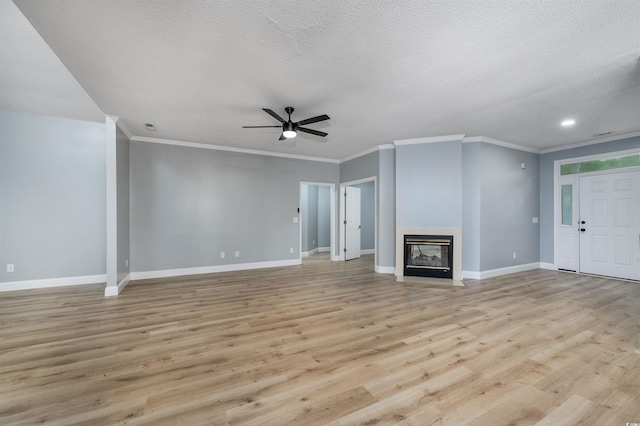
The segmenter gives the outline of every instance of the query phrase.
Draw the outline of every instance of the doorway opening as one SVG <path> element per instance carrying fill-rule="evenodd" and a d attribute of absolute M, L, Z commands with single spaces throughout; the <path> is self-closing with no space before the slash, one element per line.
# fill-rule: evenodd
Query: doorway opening
<path fill-rule="evenodd" d="M 339 246 L 340 260 L 350 260 L 372 255 L 375 266 L 377 262 L 377 177 L 372 177 L 340 184 L 340 225 Z"/>
<path fill-rule="evenodd" d="M 316 259 L 334 260 L 336 231 L 335 230 L 335 184 L 312 182 L 300 182 L 299 203 L 299 260 L 312 256 Z"/>

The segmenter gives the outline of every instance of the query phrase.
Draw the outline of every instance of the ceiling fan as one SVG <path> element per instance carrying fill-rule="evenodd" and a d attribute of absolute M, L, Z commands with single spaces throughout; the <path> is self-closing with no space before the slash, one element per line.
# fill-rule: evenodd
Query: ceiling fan
<path fill-rule="evenodd" d="M 331 119 L 328 115 L 324 114 L 296 122 L 291 122 L 291 114 L 295 109 L 292 107 L 286 107 L 285 110 L 288 115 L 288 120 L 285 120 L 272 110 L 267 108 L 263 108 L 264 111 L 282 123 L 280 126 L 243 126 L 243 128 L 282 128 L 282 133 L 279 140 L 283 140 L 296 137 L 298 131 L 307 133 L 323 137 L 327 137 L 328 133 L 312 129 L 301 127 L 305 125 Z"/>

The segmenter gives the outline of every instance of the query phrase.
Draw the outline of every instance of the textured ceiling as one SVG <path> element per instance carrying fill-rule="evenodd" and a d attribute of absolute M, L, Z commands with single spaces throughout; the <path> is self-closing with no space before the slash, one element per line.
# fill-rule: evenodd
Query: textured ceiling
<path fill-rule="evenodd" d="M 14 0 L 17 6 L 102 112 L 120 117 L 120 122 L 131 135 L 339 159 L 394 140 L 454 134 L 485 137 L 540 150 L 594 139 L 595 134 L 610 132 L 621 134 L 640 131 L 640 1 L 634 0 L 481 0 L 350 1 L 340 0 L 128 1 Z M 51 60 L 25 60 L 25 69 L 15 69 L 3 59 L 1 76 L 19 74 L 23 85 L 10 91 L 24 91 L 23 101 L 40 105 L 39 96 L 74 100 L 58 85 L 59 69 L 47 82 L 41 77 L 60 65 Z M 275 121 L 260 109 L 269 108 L 284 116 L 284 106 L 295 106 L 293 121 L 328 113 L 332 120 L 307 126 L 330 133 L 326 139 L 304 134 L 291 141 L 278 142 L 279 129 L 241 129 L 242 125 L 276 125 Z M 25 57 L 38 36 L 14 37 L 3 19 L 2 52 Z M 96 111 L 74 111 L 73 105 L 51 99 L 50 114 L 91 120 Z M 560 120 L 570 117 L 578 122 L 572 129 L 560 128 Z M 3 102 L 5 108 L 23 110 L 9 99 Z M 143 123 L 154 123 L 158 131 L 146 131 Z"/>

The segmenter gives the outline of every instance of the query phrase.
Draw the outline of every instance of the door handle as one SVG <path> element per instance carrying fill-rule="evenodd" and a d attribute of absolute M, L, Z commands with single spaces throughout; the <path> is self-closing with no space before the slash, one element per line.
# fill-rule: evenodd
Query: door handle
<path fill-rule="evenodd" d="M 580 223 L 584 225 L 586 222 L 584 220 L 580 222 Z"/>
<path fill-rule="evenodd" d="M 580 228 L 580 232 L 584 232 L 587 230 L 584 228 Z"/>

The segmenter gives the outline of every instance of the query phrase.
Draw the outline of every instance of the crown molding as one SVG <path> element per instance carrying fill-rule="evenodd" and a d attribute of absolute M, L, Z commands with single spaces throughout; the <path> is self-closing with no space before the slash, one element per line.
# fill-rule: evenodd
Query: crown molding
<path fill-rule="evenodd" d="M 117 123 L 118 128 L 124 133 L 126 137 L 130 140 L 132 139 L 132 135 L 126 127 L 123 122 L 119 122 L 121 123 Z"/>
<path fill-rule="evenodd" d="M 564 146 L 545 149 L 541 150 L 539 154 L 544 154 L 576 148 L 599 144 L 602 143 L 620 140 L 636 137 L 640 136 L 640 130 L 635 132 L 627 133 L 623 134 L 610 136 L 602 138 L 594 139 L 587 141 Z"/>
<path fill-rule="evenodd" d="M 536 154 L 540 154 L 540 150 L 533 148 L 514 144 L 483 136 L 477 136 L 475 137 L 465 137 L 462 142 L 465 143 L 469 143 L 482 142 L 495 145 L 517 150 L 528 152 Z"/>
<path fill-rule="evenodd" d="M 393 141 L 393 144 L 396 146 L 408 145 L 430 143 L 444 142 L 457 141 L 461 141 L 466 136 L 463 134 L 454 134 L 456 135 L 451 135 L 428 137 L 418 138 L 398 140 Z"/>
<path fill-rule="evenodd" d="M 371 153 L 379 151 L 379 146 L 374 146 L 376 147 L 373 147 L 355 154 L 348 156 L 344 158 L 340 159 L 340 163 L 346 162 L 363 156 Z"/>
<path fill-rule="evenodd" d="M 214 150 L 240 153 L 275 157 L 311 161 L 339 164 L 340 160 L 318 157 L 304 156 L 300 155 L 279 153 L 257 150 L 223 146 L 206 144 L 174 140 L 146 137 L 134 136 L 130 138 L 131 141 L 152 143 L 177 146 L 195 148 Z"/>
<path fill-rule="evenodd" d="M 384 145 L 379 145 L 352 155 L 345 157 L 340 160 L 340 163 L 346 162 L 363 156 L 369 154 L 373 152 L 384 150 L 395 149 L 395 145 L 391 144 L 382 144 Z"/>

